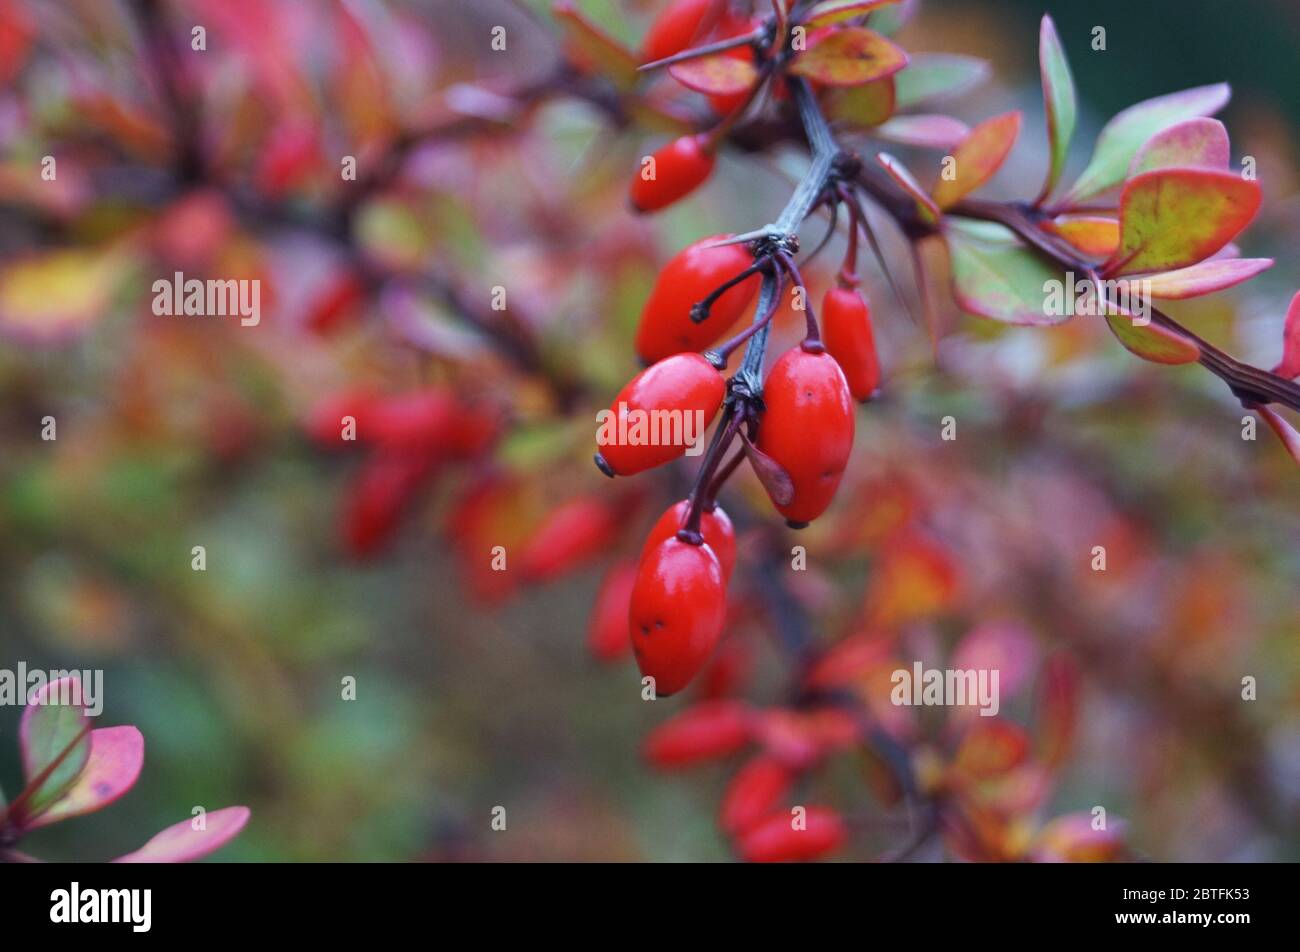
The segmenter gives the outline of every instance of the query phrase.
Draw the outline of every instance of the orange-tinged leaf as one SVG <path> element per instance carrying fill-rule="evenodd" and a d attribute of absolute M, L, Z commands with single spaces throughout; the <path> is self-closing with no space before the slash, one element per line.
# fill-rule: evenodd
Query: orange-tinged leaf
<path fill-rule="evenodd" d="M 1300 291 L 1291 300 L 1284 326 L 1284 348 L 1282 361 L 1272 370 L 1275 374 L 1292 379 L 1300 376 Z"/>
<path fill-rule="evenodd" d="M 571 0 L 558 0 L 553 6 L 553 12 L 564 28 L 571 56 L 583 66 L 605 76 L 621 89 L 629 89 L 635 86 L 639 78 L 637 68 L 639 64 L 635 54 L 586 18 Z"/>
<path fill-rule="evenodd" d="M 1115 251 L 1119 244 L 1120 231 L 1118 219 L 1099 216 L 1059 216 L 1055 219 L 1043 222 L 1042 228 L 1055 234 L 1086 255 L 1099 258 L 1109 258 Z"/>
<path fill-rule="evenodd" d="M 887 153 L 882 152 L 877 154 L 877 160 L 896 184 L 915 200 L 920 215 L 923 220 L 932 224 L 938 221 L 941 215 L 940 210 L 904 165 L 898 159 Z"/>
<path fill-rule="evenodd" d="M 1154 275 L 1141 279 L 1141 286 L 1152 298 L 1174 300 L 1181 300 L 1215 292 L 1246 281 L 1272 266 L 1274 259 L 1217 258 L 1204 261 L 1189 267 Z"/>
<path fill-rule="evenodd" d="M 831 86 L 855 86 L 890 76 L 904 68 L 908 61 L 907 54 L 886 38 L 865 27 L 849 27 L 830 31 L 811 47 L 796 57 L 788 72 Z"/>
<path fill-rule="evenodd" d="M 44 252 L 10 261 L 0 271 L 0 333 L 27 341 L 45 343 L 63 340 L 85 329 L 104 314 L 124 269 L 126 259 L 118 253 L 74 248 Z"/>
<path fill-rule="evenodd" d="M 751 59 L 731 56 L 725 53 L 681 62 L 668 67 L 669 74 L 684 86 L 699 92 L 711 95 L 734 95 L 748 91 L 759 78 L 758 70 Z"/>
<path fill-rule="evenodd" d="M 813 8 L 804 20 L 804 26 L 810 29 L 829 25 L 862 16 L 878 8 L 898 3 L 900 0 L 826 0 Z"/>
<path fill-rule="evenodd" d="M 978 780 L 1001 775 L 1013 769 L 1025 760 L 1030 746 L 1029 737 L 1023 729 L 1014 723 L 997 717 L 980 718 L 974 723 L 963 738 L 953 762 L 953 771 L 959 778 Z"/>
<path fill-rule="evenodd" d="M 1019 134 L 1021 123 L 1021 112 L 1014 111 L 990 119 L 976 126 L 954 152 L 954 177 L 950 179 L 941 177 L 932 193 L 936 204 L 942 209 L 950 208 L 966 195 L 986 183 L 1004 162 Z"/>
<path fill-rule="evenodd" d="M 1123 191 L 1120 206 L 1121 237 L 1119 246 L 1103 271 L 1107 277 L 1180 268 L 1204 260 L 1224 247 L 1252 221 L 1261 204 L 1260 184 L 1230 172 L 1190 168 L 1174 168 L 1145 172 L 1128 181 Z"/>
<path fill-rule="evenodd" d="M 1199 167 L 1225 170 L 1230 160 L 1230 146 L 1228 134 L 1223 124 L 1216 119 L 1205 117 L 1196 117 L 1176 124 L 1154 135 L 1135 155 L 1129 170 L 1129 177 L 1159 168 L 1182 167 Z"/>
<path fill-rule="evenodd" d="M 1124 314 L 1107 314 L 1108 325 L 1122 345 L 1131 352 L 1148 361 L 1169 365 L 1185 364 L 1197 361 L 1200 356 L 1200 348 L 1195 342 L 1173 331 L 1153 323 L 1136 324 L 1131 316 Z"/>
<path fill-rule="evenodd" d="M 918 148 L 950 149 L 966 138 L 972 130 L 963 122 L 950 116 L 935 114 L 915 114 L 894 117 L 881 124 L 876 133 L 881 138 Z"/>
<path fill-rule="evenodd" d="M 824 107 L 830 119 L 866 128 L 879 126 L 891 117 L 895 107 L 895 91 L 894 78 L 890 76 L 876 81 L 852 87 L 834 88 L 827 91 L 824 97 Z"/>

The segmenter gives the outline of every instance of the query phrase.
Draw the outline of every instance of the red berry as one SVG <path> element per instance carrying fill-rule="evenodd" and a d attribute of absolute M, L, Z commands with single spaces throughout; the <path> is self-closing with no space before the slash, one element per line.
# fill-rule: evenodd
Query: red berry
<path fill-rule="evenodd" d="M 793 499 L 786 505 L 776 506 L 791 524 L 807 523 L 821 515 L 832 501 L 850 456 L 854 437 L 854 414 L 847 383 L 837 361 L 826 352 L 814 352 L 797 345 L 779 358 L 764 384 L 763 398 L 766 408 L 759 430 L 758 447 L 784 468 L 794 484 Z"/>
<path fill-rule="evenodd" d="M 616 509 L 600 497 L 579 497 L 563 504 L 546 517 L 525 546 L 520 558 L 523 577 L 531 582 L 541 582 L 553 579 L 600 555 L 618 532 L 619 521 Z"/>
<path fill-rule="evenodd" d="M 609 475 L 630 475 L 668 462 L 684 454 L 691 440 L 703 440 L 704 431 L 714 418 L 725 396 L 725 382 L 720 372 L 698 354 L 680 353 L 661 360 L 634 377 L 618 394 L 609 410 L 600 415 L 598 465 Z"/>
<path fill-rule="evenodd" d="M 729 517 L 720 506 L 715 506 L 712 512 L 706 511 L 702 514 L 701 530 L 705 543 L 712 549 L 721 566 L 724 583 L 730 578 L 736 560 L 736 545 L 734 528 Z M 682 500 L 666 510 L 652 528 L 642 548 L 641 559 L 666 539 L 674 537 L 683 526 L 690 508 L 690 500 Z"/>
<path fill-rule="evenodd" d="M 730 782 L 723 797 L 720 810 L 720 824 L 724 832 L 731 836 L 740 835 L 769 815 L 792 786 L 794 774 L 776 758 L 760 755 L 747 762 Z"/>
<path fill-rule="evenodd" d="M 346 498 L 342 520 L 344 541 L 349 552 L 358 559 L 371 556 L 387 545 L 397 530 L 400 517 L 434 467 L 428 460 L 408 453 L 380 452 L 364 464 Z"/>
<path fill-rule="evenodd" d="M 686 687 L 707 661 L 719 639 L 725 619 L 725 584 L 717 557 L 706 544 L 695 546 L 670 537 L 641 559 L 629 606 L 629 628 L 633 649 L 642 675 L 654 678 L 656 696 L 669 696 Z"/>
<path fill-rule="evenodd" d="M 383 400 L 369 390 L 357 388 L 333 393 L 318 400 L 311 408 L 304 423 L 308 436 L 323 447 L 329 449 L 354 447 L 370 433 L 369 423 L 373 420 L 372 415 Z M 355 422 L 356 443 L 344 439 L 345 417 L 352 417 Z"/>
<path fill-rule="evenodd" d="M 621 560 L 612 567 L 602 582 L 597 594 L 589 624 L 587 642 L 589 651 L 598 661 L 607 662 L 616 661 L 629 652 L 631 647 L 627 623 L 631 594 L 637 575 L 637 564 L 630 560 Z"/>
<path fill-rule="evenodd" d="M 704 701 L 689 708 L 655 728 L 647 737 L 643 749 L 644 757 L 657 767 L 670 769 L 691 766 L 707 761 L 726 757 L 737 752 L 749 743 L 752 731 L 752 711 L 740 701 Z"/>
<path fill-rule="evenodd" d="M 827 807 L 808 806 L 801 823 L 794 812 L 777 812 L 760 821 L 738 838 L 737 848 L 740 855 L 746 862 L 775 862 L 808 860 L 816 858 L 841 847 L 847 838 L 847 827 L 837 812 Z"/>
<path fill-rule="evenodd" d="M 643 40 L 642 50 L 645 63 L 671 56 L 685 49 L 699 39 L 705 20 L 716 0 L 673 0 L 653 21 Z"/>
<path fill-rule="evenodd" d="M 880 369 L 876 351 L 868 303 L 860 291 L 854 288 L 834 287 L 827 291 L 823 302 L 821 315 L 823 339 L 827 350 L 840 365 L 854 400 L 868 401 L 880 387 Z"/>
<path fill-rule="evenodd" d="M 706 148 L 706 138 L 700 135 L 685 135 L 673 141 L 653 154 L 651 163 L 643 164 L 634 178 L 630 190 L 630 198 L 633 208 L 639 212 L 651 212 L 667 207 L 692 192 L 710 176 L 715 164 L 715 155 Z"/>
<path fill-rule="evenodd" d="M 750 302 L 761 279 L 756 274 L 730 288 L 712 304 L 709 318 L 698 324 L 690 320 L 691 307 L 753 263 L 743 246 L 733 245 L 711 248 L 705 246 L 732 236 L 724 234 L 704 238 L 686 247 L 664 266 L 643 309 L 635 340 L 636 352 L 647 365 L 677 353 L 703 350 L 721 338 L 737 320 Z"/>

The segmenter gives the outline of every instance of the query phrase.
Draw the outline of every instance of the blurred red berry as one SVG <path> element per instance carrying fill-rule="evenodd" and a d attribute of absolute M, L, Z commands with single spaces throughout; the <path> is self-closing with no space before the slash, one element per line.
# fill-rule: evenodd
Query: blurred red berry
<path fill-rule="evenodd" d="M 771 814 L 776 805 L 785 797 L 794 782 L 794 773 L 777 759 L 762 754 L 748 761 L 736 774 L 728 785 L 723 797 L 720 809 L 720 826 L 725 833 L 733 837 L 743 833 Z"/>
<path fill-rule="evenodd" d="M 737 852 L 746 862 L 783 862 L 815 859 L 840 848 L 847 839 L 847 827 L 836 810 L 821 806 L 808 806 L 802 819 L 790 811 L 777 812 L 758 822 L 737 838 Z"/>
<path fill-rule="evenodd" d="M 712 8 L 721 9 L 720 0 L 672 0 L 652 22 L 642 42 L 643 62 L 650 62 L 669 57 L 693 45 L 706 31 Z"/>
<path fill-rule="evenodd" d="M 373 556 L 391 541 L 399 526 L 399 519 L 434 468 L 427 460 L 405 453 L 391 453 L 379 452 L 365 462 L 346 495 L 342 519 L 342 529 L 345 546 L 350 554 L 357 558 Z"/>
<path fill-rule="evenodd" d="M 674 140 L 653 154 L 649 163 L 644 163 L 634 176 L 630 190 L 630 201 L 635 210 L 643 213 L 663 209 L 688 195 L 706 181 L 713 171 L 716 160 L 714 153 L 707 146 L 707 138 L 702 135 L 685 135 Z"/>
<path fill-rule="evenodd" d="M 683 711 L 650 732 L 643 746 L 643 753 L 647 761 L 658 767 L 668 769 L 692 766 L 702 762 L 724 758 L 744 748 L 751 741 L 753 724 L 752 711 L 747 705 L 737 701 L 724 700 L 701 702 Z"/>
<path fill-rule="evenodd" d="M 532 583 L 552 580 L 592 560 L 604 552 L 617 534 L 619 527 L 619 517 L 616 507 L 602 497 L 586 496 L 572 499 L 560 505 L 543 520 L 526 544 L 520 558 L 522 576 Z"/>
<path fill-rule="evenodd" d="M 637 573 L 637 563 L 625 559 L 618 562 L 610 569 L 600 586 L 590 618 L 587 643 L 589 651 L 596 660 L 604 662 L 617 661 L 629 653 L 631 648 L 627 622 L 631 596 Z"/>

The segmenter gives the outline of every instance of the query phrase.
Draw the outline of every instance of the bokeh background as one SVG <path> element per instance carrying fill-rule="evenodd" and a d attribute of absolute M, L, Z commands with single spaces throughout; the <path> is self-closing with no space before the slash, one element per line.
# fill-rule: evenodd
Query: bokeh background
<path fill-rule="evenodd" d="M 615 859 L 718 860 L 730 856 L 714 817 L 734 761 L 679 775 L 649 770 L 638 751 L 645 733 L 690 700 L 641 701 L 634 665 L 597 665 L 586 648 L 588 616 L 602 575 L 688 485 L 690 467 L 609 484 L 590 463 L 596 412 L 635 370 L 630 336 L 656 268 L 688 240 L 768 222 L 789 195 L 799 155 L 724 155 L 717 178 L 695 198 L 649 221 L 627 211 L 625 186 L 640 156 L 664 138 L 609 102 L 555 94 L 518 109 L 508 97 L 555 75 L 561 36 L 546 3 L 0 0 L 0 666 L 104 669 L 104 725 L 138 724 L 146 739 L 146 769 L 132 793 L 104 812 L 39 831 L 23 848 L 44 857 L 102 859 L 130 850 L 198 805 L 249 804 L 254 818 L 221 860 Z M 856 456 L 837 505 L 800 538 L 787 537 L 749 477 L 723 493 L 743 536 L 728 650 L 745 660 L 733 691 L 765 710 L 789 702 L 796 667 L 784 645 L 878 638 L 889 658 L 940 664 L 977 632 L 1010 628 L 1022 679 L 1002 712 L 1039 738 L 1053 712 L 1040 689 L 1049 658 L 1079 675 L 1068 737 L 1017 816 L 1018 829 L 1099 804 L 1124 821 L 1134 853 L 1161 859 L 1296 860 L 1300 809 L 1300 474 L 1269 434 L 1242 440 L 1242 410 L 1208 373 L 1141 364 L 1085 320 L 1046 330 L 996 327 L 946 310 L 949 333 L 936 350 L 868 268 L 887 392 L 859 414 Z M 1300 280 L 1300 90 L 1294 82 L 1300 11 L 1293 2 L 926 2 L 897 38 L 906 49 L 977 54 L 994 64 L 990 81 L 941 108 L 971 122 L 1013 107 L 1025 110 L 1023 137 L 989 194 L 1026 196 L 1046 166 L 1035 40 L 1043 11 L 1055 15 L 1083 102 L 1071 168 L 1078 170 L 1104 120 L 1126 104 L 1188 86 L 1230 80 L 1234 157 L 1256 157 L 1266 203 L 1242 250 L 1279 263 L 1250 285 L 1172 310 L 1194 330 L 1241 358 L 1268 368 L 1280 356 L 1282 315 Z M 434 465 L 385 546 L 361 559 L 347 542 L 350 508 L 364 488 L 366 453 L 323 449 L 309 431 L 321 402 L 357 386 L 389 393 L 437 387 L 505 420 L 488 453 Z M 550 512 L 577 497 L 615 515 L 592 555 L 547 583 L 484 577 L 487 543 L 522 552 Z M 863 820 L 843 858 L 873 858 L 900 841 L 899 808 L 867 750 L 841 752 L 807 783 L 807 796 Z M 262 322 L 154 316 L 150 284 L 174 272 L 262 280 Z M 917 765 L 951 757 L 955 726 L 929 713 L 894 728 Z M 580 2 L 613 35 L 635 47 L 656 3 Z M 0 788 L 20 788 L 15 708 L 0 709 Z M 809 572 L 794 574 L 783 554 L 796 541 L 809 547 Z M 837 244 L 807 276 L 818 290 L 834 272 Z M 359 182 L 340 182 L 339 156 L 358 156 Z M 1258 701 L 1239 700 L 1244 675 L 1259 679 Z M 938 439 L 943 415 L 959 421 L 955 443 Z M 206 27 L 207 51 L 187 48 L 194 24 Z M 1108 50 L 1089 49 L 1092 26 L 1107 27 Z M 902 152 L 931 176 L 937 155 Z M 192 546 L 206 546 L 207 571 L 191 571 Z M 488 306 L 493 286 L 508 292 L 505 315 Z M 1097 544 L 1109 551 L 1105 574 L 1089 568 Z M 40 440 L 43 416 L 57 418 L 57 441 Z M 54 183 L 38 176 L 44 155 L 58 159 Z M 492 26 L 506 26 L 507 50 L 490 49 Z M 885 250 L 910 282 L 896 235 Z M 854 688 L 879 700 L 875 669 Z M 495 805 L 507 807 L 507 832 L 489 827 Z M 916 857 L 952 854 L 937 836 Z M 345 676 L 357 678 L 357 700 L 339 698 Z"/>

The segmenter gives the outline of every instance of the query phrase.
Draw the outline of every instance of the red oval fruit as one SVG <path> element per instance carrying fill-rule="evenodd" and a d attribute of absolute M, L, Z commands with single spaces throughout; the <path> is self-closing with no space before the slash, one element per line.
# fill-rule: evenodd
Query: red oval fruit
<path fill-rule="evenodd" d="M 523 578 L 533 582 L 541 582 L 555 578 L 598 556 L 608 545 L 617 532 L 619 523 L 615 508 L 600 497 L 578 497 L 562 504 L 546 517 L 525 546 L 520 559 Z"/>
<path fill-rule="evenodd" d="M 827 350 L 840 365 L 854 399 L 865 402 L 874 396 L 880 385 L 880 373 L 868 303 L 860 291 L 855 288 L 833 287 L 827 291 L 823 302 L 821 316 L 823 341 Z"/>
<path fill-rule="evenodd" d="M 701 530 L 705 543 L 712 549 L 721 566 L 724 583 L 730 579 L 736 558 L 736 545 L 734 528 L 729 517 L 721 507 L 715 505 L 712 512 L 706 511 L 702 514 Z M 678 502 L 665 511 L 653 526 L 642 548 L 641 559 L 666 539 L 673 538 L 682 527 L 689 512 L 690 499 Z"/>
<path fill-rule="evenodd" d="M 637 575 L 637 564 L 629 559 L 618 561 L 607 573 L 598 591 L 589 622 L 587 643 L 589 651 L 596 660 L 603 662 L 617 661 L 631 650 L 627 623 L 631 594 Z"/>
<path fill-rule="evenodd" d="M 698 703 L 658 726 L 648 735 L 643 746 L 643 756 L 657 767 L 669 769 L 691 766 L 707 761 L 726 757 L 742 749 L 752 738 L 752 712 L 748 705 L 738 701 L 724 700 Z"/>
<path fill-rule="evenodd" d="M 434 468 L 427 459 L 408 453 L 381 452 L 365 462 L 347 495 L 342 516 L 342 531 L 345 544 L 350 554 L 357 558 L 365 558 L 375 554 L 388 544 L 398 529 L 400 517 Z"/>
<path fill-rule="evenodd" d="M 742 246 L 733 245 L 711 248 L 705 246 L 732 236 L 724 234 L 706 237 L 686 247 L 664 266 L 643 309 L 635 340 L 635 347 L 640 359 L 649 364 L 677 353 L 703 350 L 721 338 L 737 320 L 750 302 L 761 279 L 755 274 L 728 290 L 712 304 L 709 318 L 698 324 L 689 319 L 692 306 L 752 264 L 752 257 Z"/>
<path fill-rule="evenodd" d="M 656 696 L 669 696 L 685 688 L 705 664 L 717 643 L 725 620 L 725 584 L 717 557 L 706 544 L 695 546 L 670 537 L 645 556 L 640 563 L 629 606 L 629 629 L 631 642 L 642 675 L 654 678 Z"/>
<path fill-rule="evenodd" d="M 748 761 L 732 779 L 724 794 L 720 809 L 720 826 L 729 836 L 737 836 L 752 828 L 771 813 L 793 784 L 794 774 L 776 758 L 760 755 Z"/>
<path fill-rule="evenodd" d="M 609 475 L 631 475 L 676 459 L 695 441 L 703 440 L 704 432 L 715 416 L 725 396 L 725 382 L 720 372 L 698 354 L 680 353 L 661 360 L 634 377 L 619 393 L 609 409 L 599 414 L 597 465 Z"/>
<path fill-rule="evenodd" d="M 782 466 L 790 476 L 794 491 L 790 503 L 775 506 L 792 525 L 805 524 L 821 515 L 833 499 L 852 450 L 855 423 L 848 385 L 838 363 L 828 353 L 805 350 L 802 345 L 790 349 L 775 363 L 764 385 L 763 398 L 766 406 L 756 446 Z"/>
<path fill-rule="evenodd" d="M 691 46 L 703 32 L 704 22 L 716 0 L 673 0 L 653 21 L 643 40 L 642 51 L 645 62 L 650 62 L 671 56 Z"/>
<path fill-rule="evenodd" d="M 796 828 L 797 818 L 792 812 L 777 812 L 760 821 L 738 838 L 737 851 L 746 862 L 778 862 L 814 859 L 841 847 L 847 838 L 847 827 L 837 812 L 827 807 L 808 806 L 800 828 Z"/>
<path fill-rule="evenodd" d="M 708 179 L 714 169 L 716 157 L 706 146 L 706 137 L 701 135 L 685 135 L 674 140 L 653 154 L 650 163 L 642 165 L 633 180 L 630 190 L 631 204 L 636 211 L 644 213 L 658 210 L 668 206 L 688 195 Z"/>

